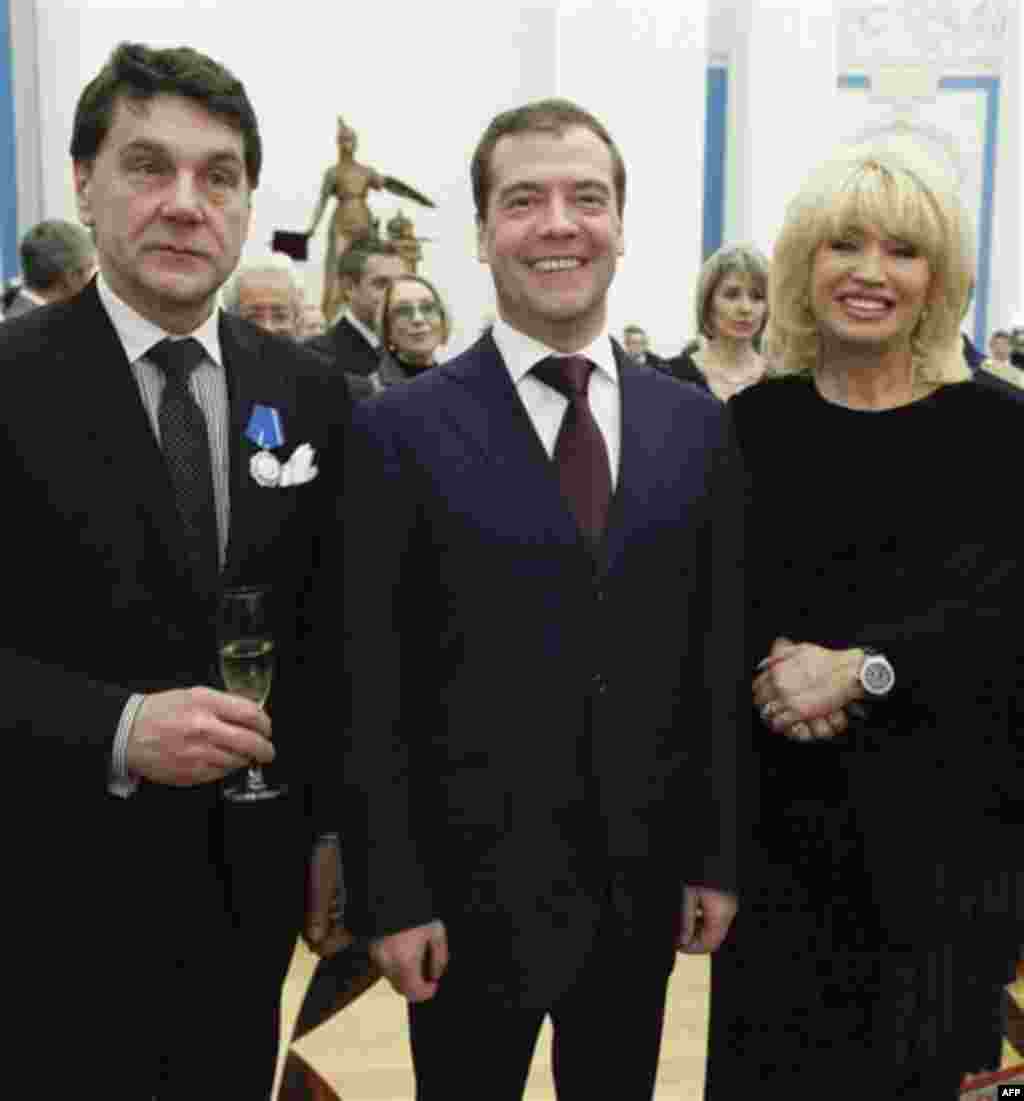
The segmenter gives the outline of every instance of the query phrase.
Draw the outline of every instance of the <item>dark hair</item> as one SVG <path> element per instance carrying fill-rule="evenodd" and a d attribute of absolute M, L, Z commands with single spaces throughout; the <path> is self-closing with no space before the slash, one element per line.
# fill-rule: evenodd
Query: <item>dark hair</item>
<path fill-rule="evenodd" d="M 22 239 L 19 249 L 21 269 L 25 284 L 30 289 L 45 291 L 52 287 L 65 274 L 77 272 L 91 264 L 95 257 L 95 249 L 91 237 L 83 228 L 70 222 L 55 219 L 41 222 L 29 229 Z"/>
<path fill-rule="evenodd" d="M 368 241 L 363 243 L 356 243 L 347 248 L 338 260 L 337 269 L 339 279 L 348 279 L 355 283 L 362 280 L 369 258 L 376 255 L 402 257 L 398 249 L 392 242 Z"/>
<path fill-rule="evenodd" d="M 70 151 L 74 162 L 89 162 L 97 155 L 111 127 L 116 104 L 122 97 L 141 104 L 160 94 L 180 95 L 196 101 L 208 112 L 240 132 L 243 140 L 245 166 L 250 188 L 257 187 L 262 161 L 262 147 L 255 113 L 240 81 L 219 63 L 189 47 L 158 49 L 135 43 L 120 43 L 100 72 L 83 90 L 75 110 Z"/>
<path fill-rule="evenodd" d="M 618 215 L 623 216 L 626 192 L 626 170 L 622 156 L 605 126 L 593 115 L 569 100 L 554 98 L 536 101 L 501 113 L 493 119 L 480 140 L 471 160 L 471 176 L 473 196 L 478 219 L 483 222 L 486 218 L 491 183 L 490 164 L 496 144 L 505 136 L 529 133 L 543 133 L 562 137 L 569 128 L 579 127 L 592 131 L 608 148 L 612 158 Z"/>
<path fill-rule="evenodd" d="M 1004 338 L 1010 341 L 1011 337 L 1009 332 L 1005 330 L 995 330 L 990 337 L 990 342 L 998 338 Z"/>
<path fill-rule="evenodd" d="M 408 274 L 396 277 L 390 281 L 383 298 L 378 330 L 382 346 L 390 349 L 392 342 L 392 324 L 390 316 L 390 308 L 394 290 L 397 284 L 405 282 L 417 283 L 429 290 L 441 313 L 441 344 L 447 344 L 451 334 L 450 317 L 446 306 L 437 288 L 423 276 Z"/>

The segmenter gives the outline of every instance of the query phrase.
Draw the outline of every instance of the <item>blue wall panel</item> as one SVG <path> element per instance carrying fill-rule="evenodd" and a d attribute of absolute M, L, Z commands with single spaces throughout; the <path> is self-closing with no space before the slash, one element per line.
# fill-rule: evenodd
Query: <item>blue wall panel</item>
<path fill-rule="evenodd" d="M 0 212 L 0 264 L 3 280 L 11 278 L 18 273 L 18 237 L 15 122 L 12 81 L 11 42 L 8 0 L 0 0 Z"/>
<path fill-rule="evenodd" d="M 712 66 L 707 69 L 703 213 L 702 260 L 706 259 L 722 245 L 724 237 L 728 98 L 728 70 L 721 66 Z"/>

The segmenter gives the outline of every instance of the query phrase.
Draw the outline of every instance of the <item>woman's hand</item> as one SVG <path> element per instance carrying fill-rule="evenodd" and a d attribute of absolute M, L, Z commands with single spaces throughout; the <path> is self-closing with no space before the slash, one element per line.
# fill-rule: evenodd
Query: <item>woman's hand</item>
<path fill-rule="evenodd" d="M 780 636 L 773 644 L 768 656 L 761 663 L 753 684 L 753 700 L 765 723 L 775 732 L 803 741 L 838 736 L 848 728 L 849 719 L 845 709 L 864 695 L 858 674 L 864 659 L 864 650 L 831 650 L 812 643 L 795 643 Z"/>

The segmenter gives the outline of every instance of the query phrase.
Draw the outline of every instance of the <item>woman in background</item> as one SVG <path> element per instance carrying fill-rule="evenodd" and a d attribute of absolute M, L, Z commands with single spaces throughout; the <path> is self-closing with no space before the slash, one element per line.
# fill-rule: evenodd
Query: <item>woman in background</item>
<path fill-rule="evenodd" d="M 449 315 L 436 288 L 422 276 L 406 275 L 394 279 L 386 290 L 381 310 L 380 333 L 382 350 L 380 368 L 371 377 L 377 390 L 408 380 L 435 365 L 438 348 L 447 343 L 450 335 Z"/>
<path fill-rule="evenodd" d="M 697 330 L 704 339 L 696 352 L 685 351 L 669 363 L 670 371 L 681 380 L 694 382 L 724 401 L 762 378 L 766 366 L 757 346 L 767 320 L 768 262 L 753 246 L 737 245 L 718 250 L 704 263 L 699 276 L 696 300 Z"/>
<path fill-rule="evenodd" d="M 908 144 L 851 150 L 817 172 L 791 204 L 771 261 L 771 340 L 780 373 L 729 404 L 752 482 L 751 567 L 755 776 L 746 803 L 754 807 L 753 843 L 741 868 L 742 904 L 729 940 L 713 958 L 707 1099 L 735 1098 L 752 1084 L 793 1101 L 822 1097 L 955 1101 L 963 1073 L 998 1065 L 1001 998 L 1019 942 L 1018 868 L 1022 837 L 1019 718 L 1022 652 L 1018 632 L 1024 580 L 1014 514 L 997 479 L 979 479 L 962 455 L 985 453 L 989 470 L 1015 463 L 1024 410 L 1014 395 L 971 382 L 958 337 L 974 269 L 971 232 L 953 184 Z"/>

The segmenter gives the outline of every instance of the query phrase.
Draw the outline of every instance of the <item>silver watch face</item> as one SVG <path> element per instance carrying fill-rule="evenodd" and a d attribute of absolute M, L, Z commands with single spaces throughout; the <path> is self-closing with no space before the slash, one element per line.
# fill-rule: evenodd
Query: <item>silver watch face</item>
<path fill-rule="evenodd" d="M 872 695 L 879 696 L 887 694 L 893 686 L 895 678 L 893 668 L 886 658 L 880 655 L 874 655 L 867 658 L 862 667 L 860 679 L 865 691 Z"/>

